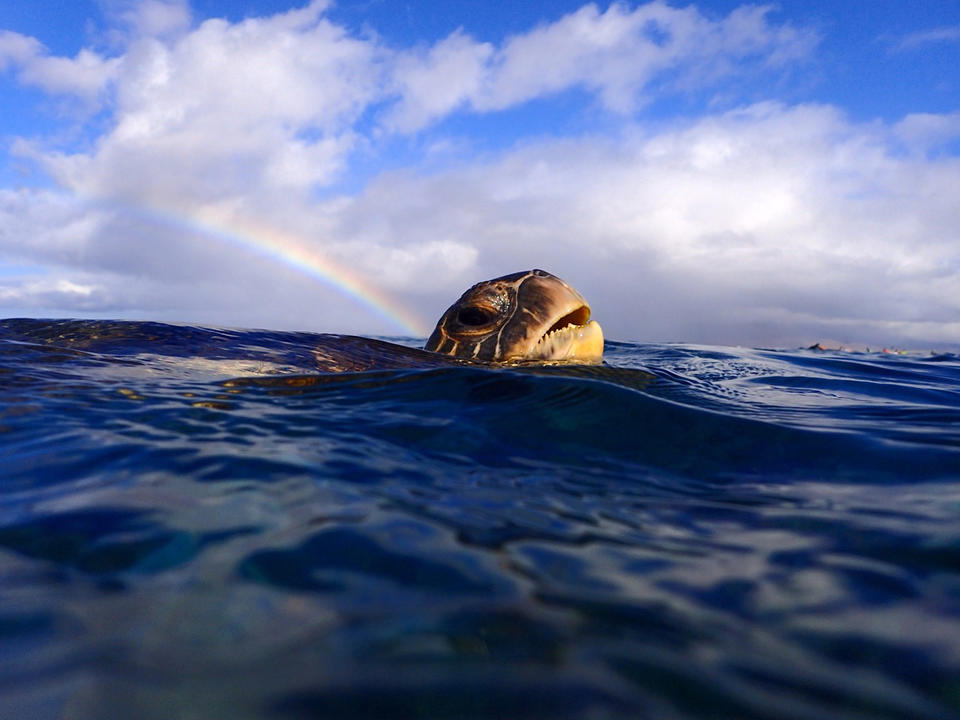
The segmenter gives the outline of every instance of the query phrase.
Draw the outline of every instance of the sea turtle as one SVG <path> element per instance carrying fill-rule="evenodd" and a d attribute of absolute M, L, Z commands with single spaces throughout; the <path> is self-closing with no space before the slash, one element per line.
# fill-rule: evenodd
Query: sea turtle
<path fill-rule="evenodd" d="M 556 276 L 538 268 L 481 282 L 471 287 L 443 314 L 425 346 L 425 350 L 483 362 L 504 363 L 537 361 L 541 362 L 572 361 L 589 363 L 600 361 L 603 350 L 603 334 L 598 322 L 590 320 L 590 307 L 582 295 Z"/>
<path fill-rule="evenodd" d="M 470 288 L 444 312 L 422 350 L 373 339 L 342 335 L 317 335 L 314 347 L 314 360 L 320 371 L 333 372 L 437 366 L 460 362 L 491 364 L 593 364 L 601 361 L 603 350 L 603 334 L 598 322 L 590 320 L 591 309 L 583 296 L 562 280 L 546 271 L 535 269 L 507 275 L 478 283 Z"/>

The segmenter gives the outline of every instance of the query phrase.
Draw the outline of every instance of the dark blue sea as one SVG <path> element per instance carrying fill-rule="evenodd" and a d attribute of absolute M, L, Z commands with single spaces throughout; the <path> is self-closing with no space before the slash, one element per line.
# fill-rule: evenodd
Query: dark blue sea
<path fill-rule="evenodd" d="M 0 322 L 0 718 L 193 719 L 262 718 L 586 720 L 960 718 L 960 356 L 947 353 L 897 354 L 608 343 L 603 366 L 500 368 L 460 365 L 395 345 L 326 335 L 213 329 L 145 323 L 12 320 Z"/>

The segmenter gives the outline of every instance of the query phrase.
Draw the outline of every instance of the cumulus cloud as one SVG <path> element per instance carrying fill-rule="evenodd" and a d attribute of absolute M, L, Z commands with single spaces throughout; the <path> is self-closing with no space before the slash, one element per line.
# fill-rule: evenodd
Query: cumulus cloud
<path fill-rule="evenodd" d="M 188 4 L 185 0 L 116 0 L 108 5 L 108 9 L 118 18 L 120 27 L 126 30 L 131 38 L 142 37 L 163 37 L 177 35 L 188 29 L 191 23 L 192 14 Z"/>
<path fill-rule="evenodd" d="M 910 121 L 890 126 L 852 123 L 833 107 L 764 103 L 691 122 L 687 127 L 651 134 L 636 126 L 614 139 L 587 138 L 536 143 L 500 156 L 496 161 L 430 177 L 385 176 L 339 211 L 339 221 L 349 229 L 354 217 L 377 216 L 386 221 L 381 236 L 411 234 L 468 239 L 478 252 L 473 276 L 490 276 L 522 267 L 545 265 L 583 288 L 614 337 L 753 343 L 798 343 L 825 335 L 870 343 L 898 340 L 954 342 L 960 329 L 960 208 L 955 201 L 960 169 L 955 159 L 902 154 L 901 134 Z M 410 212 L 433 203 L 433 212 Z"/>
<path fill-rule="evenodd" d="M 72 58 L 54 56 L 36 39 L 12 32 L 0 30 L 0 71 L 15 67 L 19 82 L 55 95 L 75 96 L 93 105 L 99 101 L 101 94 L 115 75 L 119 62 L 117 58 L 107 58 L 87 49 L 82 49 Z"/>
<path fill-rule="evenodd" d="M 922 154 L 940 149 L 946 144 L 960 137 L 960 112 L 942 114 L 926 113 L 911 113 L 895 124 L 895 132 L 906 148 L 913 152 Z"/>
<path fill-rule="evenodd" d="M 98 139 L 92 152 L 68 153 L 21 143 L 20 151 L 37 159 L 58 183 L 87 195 L 192 207 L 253 192 L 276 195 L 331 180 L 354 143 L 352 123 L 373 97 L 378 69 L 372 57 L 375 49 L 321 18 L 323 3 L 314 3 L 306 8 L 232 24 L 218 18 L 205 21 L 188 33 L 164 40 L 151 35 L 138 36 L 115 62 L 113 128 Z M 151 18 L 151 28 L 166 21 Z"/>
<path fill-rule="evenodd" d="M 497 43 L 478 42 L 460 29 L 430 46 L 392 48 L 373 35 L 358 36 L 328 19 L 325 2 L 246 21 L 194 20 L 185 2 L 115 3 L 122 32 L 113 57 L 83 50 L 74 58 L 53 58 L 37 40 L 12 33 L 0 34 L 0 69 L 13 69 L 17 81 L 59 93 L 101 98 L 108 123 L 83 147 L 40 136 L 17 139 L 12 151 L 42 167 L 58 188 L 0 189 L 0 251 L 6 261 L 31 270 L 0 276 L 0 306 L 7 315 L 22 309 L 271 327 L 373 333 L 400 331 L 336 288 L 336 264 L 395 296 L 423 318 L 420 332 L 468 285 L 486 277 L 540 265 L 583 289 L 611 338 L 794 345 L 833 336 L 851 342 L 945 342 L 959 338 L 960 212 L 951 188 L 960 187 L 960 165 L 938 149 L 960 135 L 955 115 L 915 114 L 891 124 L 853 122 L 832 106 L 760 102 L 651 128 L 637 109 L 664 93 L 711 93 L 733 75 L 786 71 L 810 57 L 816 35 L 775 21 L 765 8 L 744 7 L 718 18 L 661 3 L 585 8 Z M 459 145 L 434 127 L 453 113 L 489 114 L 573 88 L 588 92 L 617 129 L 609 135 L 546 139 L 522 135 L 513 147 L 475 159 L 454 149 L 449 163 L 422 160 L 374 174 L 359 190 L 344 181 L 356 164 L 375 164 L 399 141 L 415 148 Z M 316 281 L 309 273 L 333 272 L 333 284 Z"/>
<path fill-rule="evenodd" d="M 592 3 L 556 21 L 508 39 L 498 48 L 471 40 L 458 31 L 428 51 L 401 54 L 393 75 L 399 86 L 400 101 L 387 120 L 392 127 L 402 130 L 413 130 L 465 104 L 479 111 L 498 110 L 575 87 L 593 91 L 607 109 L 627 113 L 648 99 L 644 92 L 653 81 L 673 72 L 669 82 L 679 87 L 703 86 L 735 71 L 745 73 L 751 60 L 757 66 L 780 66 L 808 55 L 818 39 L 814 33 L 768 22 L 769 8 L 748 6 L 737 9 L 724 19 L 710 20 L 692 6 L 681 9 L 656 1 L 631 9 L 627 4 L 613 3 L 603 13 Z"/>
<path fill-rule="evenodd" d="M 476 42 L 458 30 L 432 47 L 398 54 L 392 75 L 400 100 L 388 115 L 386 122 L 390 128 L 404 132 L 416 130 L 466 104 L 479 93 L 487 78 L 488 70 L 487 63 L 493 54 L 493 48 L 490 44 Z"/>
<path fill-rule="evenodd" d="M 23 65 L 41 54 L 44 49 L 42 44 L 34 38 L 29 37 L 14 32 L 3 30 L 0 34 L 0 70 L 5 70 L 11 66 Z"/>

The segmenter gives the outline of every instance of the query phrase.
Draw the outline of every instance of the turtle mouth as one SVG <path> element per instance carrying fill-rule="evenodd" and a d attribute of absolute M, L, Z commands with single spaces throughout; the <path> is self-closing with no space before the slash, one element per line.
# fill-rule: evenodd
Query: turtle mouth
<path fill-rule="evenodd" d="M 590 320 L 591 311 L 588 305 L 580 305 L 556 320 L 542 335 L 523 359 L 541 361 L 553 361 L 598 362 L 602 359 L 603 345 L 603 336 L 601 326 L 595 321 Z"/>

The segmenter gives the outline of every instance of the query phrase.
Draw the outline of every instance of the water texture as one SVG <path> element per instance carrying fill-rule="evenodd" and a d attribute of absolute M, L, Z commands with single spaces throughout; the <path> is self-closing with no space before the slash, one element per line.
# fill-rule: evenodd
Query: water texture
<path fill-rule="evenodd" d="M 897 355 L 608 343 L 604 367 L 492 368 L 458 365 L 394 345 L 303 333 L 241 332 L 155 324 L 10 320 L 0 322 L 0 718 L 539 718 L 550 719 L 691 718 L 960 718 L 960 357 L 948 354 Z M 361 371 L 328 373 L 340 361 Z"/>

